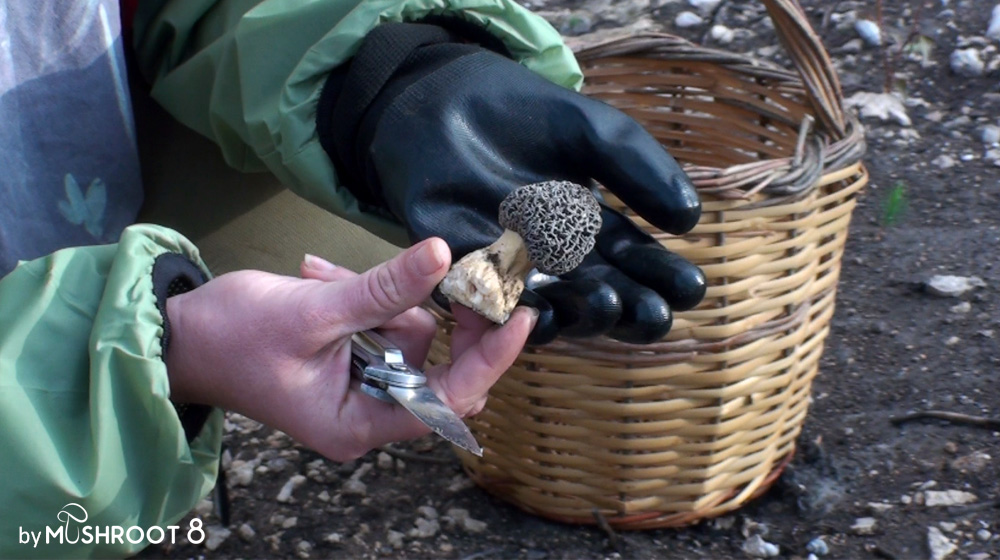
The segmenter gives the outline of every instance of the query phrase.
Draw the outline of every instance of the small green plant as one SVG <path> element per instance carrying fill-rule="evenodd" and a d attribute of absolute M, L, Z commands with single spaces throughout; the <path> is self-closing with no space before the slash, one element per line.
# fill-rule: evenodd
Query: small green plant
<path fill-rule="evenodd" d="M 908 204 L 906 190 L 906 184 L 902 181 L 897 181 L 886 197 L 884 203 L 882 218 L 882 227 L 887 228 L 896 225 L 901 219 L 907 208 Z"/>

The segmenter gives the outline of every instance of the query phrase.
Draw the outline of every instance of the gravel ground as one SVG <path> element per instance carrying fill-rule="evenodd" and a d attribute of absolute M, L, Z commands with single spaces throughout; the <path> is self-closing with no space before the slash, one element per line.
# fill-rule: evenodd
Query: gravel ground
<path fill-rule="evenodd" d="M 223 529 L 208 500 L 195 513 L 210 527 L 207 543 L 147 548 L 142 557 L 457 558 L 742 558 L 774 555 L 784 558 L 1000 558 L 1000 427 L 930 419 L 894 425 L 888 419 L 915 410 L 937 409 L 983 418 L 1000 418 L 998 329 L 1000 325 L 1000 269 L 995 265 L 1000 239 L 1000 7 L 988 0 L 887 1 L 880 28 L 872 2 L 803 0 L 802 4 L 835 60 L 848 100 L 866 118 L 871 182 L 855 213 L 843 266 L 837 310 L 814 392 L 814 401 L 793 462 L 769 493 L 735 513 L 685 529 L 608 534 L 597 528 L 562 525 L 545 521 L 497 501 L 469 483 L 447 446 L 430 437 L 379 451 L 350 464 L 335 464 L 246 418 L 229 417 L 225 458 L 233 522 Z M 586 43 L 625 33 L 664 31 L 719 48 L 784 62 L 770 22 L 760 2 L 729 0 L 533 0 L 524 4 L 545 16 L 574 43 Z M 934 276 L 958 276 L 950 283 Z M 887 84 L 897 95 L 882 95 Z"/>

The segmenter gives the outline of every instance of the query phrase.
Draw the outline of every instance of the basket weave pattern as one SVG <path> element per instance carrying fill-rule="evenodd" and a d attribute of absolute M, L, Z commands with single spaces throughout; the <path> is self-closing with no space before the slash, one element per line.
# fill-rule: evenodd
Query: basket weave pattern
<path fill-rule="evenodd" d="M 537 515 L 568 522 L 593 524 L 599 517 L 618 528 L 635 529 L 685 525 L 730 511 L 767 489 L 790 459 L 803 422 L 833 310 L 841 258 L 856 197 L 868 180 L 861 159 L 865 146 L 860 125 L 841 110 L 839 85 L 825 52 L 794 0 L 764 1 L 798 73 L 762 61 L 696 46 L 674 36 L 638 36 L 578 51 L 587 79 L 585 93 L 617 106 L 645 126 L 685 168 L 701 194 L 704 216 L 693 231 L 679 238 L 656 230 L 606 191 L 606 199 L 669 248 L 702 267 L 710 283 L 705 299 L 696 309 L 676 314 L 673 330 L 659 343 L 637 346 L 606 339 L 558 341 L 544 347 L 527 349 L 491 392 L 485 410 L 468 423 L 486 452 L 482 458 L 459 452 L 467 473 L 483 488 Z M 445 361 L 452 321 L 441 312 L 440 328 L 430 360 Z"/>

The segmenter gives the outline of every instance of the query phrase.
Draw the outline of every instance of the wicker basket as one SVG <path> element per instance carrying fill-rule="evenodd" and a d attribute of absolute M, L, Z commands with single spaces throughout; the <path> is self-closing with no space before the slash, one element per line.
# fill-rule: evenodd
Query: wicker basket
<path fill-rule="evenodd" d="M 572 524 L 605 521 L 616 528 L 635 529 L 686 525 L 736 509 L 768 488 L 789 461 L 808 408 L 810 392 L 833 311 L 841 257 L 856 196 L 868 180 L 861 159 L 865 147 L 860 124 L 842 111 L 839 83 L 821 44 L 795 0 L 764 0 L 797 73 L 747 57 L 696 46 L 670 35 L 632 37 L 584 49 L 576 53 L 587 74 L 585 93 L 614 104 L 644 125 L 685 167 L 703 197 L 703 218 L 692 232 L 680 238 L 657 231 L 608 193 L 608 200 L 667 246 L 702 267 L 711 286 L 701 306 L 676 315 L 673 330 L 660 342 L 639 347 L 607 339 L 563 340 L 526 351 L 491 391 L 485 410 L 468 423 L 486 452 L 482 458 L 459 452 L 467 474 L 484 489 L 530 512 Z M 431 361 L 446 360 L 451 320 L 442 313 Z"/>

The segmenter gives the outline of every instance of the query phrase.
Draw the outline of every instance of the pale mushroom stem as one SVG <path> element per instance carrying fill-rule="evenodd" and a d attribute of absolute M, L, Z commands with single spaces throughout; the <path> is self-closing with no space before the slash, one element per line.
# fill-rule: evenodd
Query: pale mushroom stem
<path fill-rule="evenodd" d="M 471 252 L 454 264 L 440 286 L 441 291 L 449 300 L 466 306 L 496 323 L 502 324 L 506 322 L 517 303 L 524 286 L 524 276 L 532 266 L 525 244 L 520 235 L 511 230 L 505 230 L 502 236 L 487 247 Z"/>

